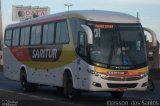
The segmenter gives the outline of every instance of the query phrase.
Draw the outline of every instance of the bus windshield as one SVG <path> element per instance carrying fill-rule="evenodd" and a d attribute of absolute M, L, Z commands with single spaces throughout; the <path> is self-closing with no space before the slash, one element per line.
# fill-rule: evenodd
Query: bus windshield
<path fill-rule="evenodd" d="M 125 67 L 141 67 L 147 64 L 146 45 L 143 32 L 142 33 L 142 29 L 140 25 L 119 25 L 95 24 L 97 25 L 92 25 L 91 28 L 93 32 L 93 44 L 91 49 L 90 56 L 91 61 L 96 63 L 108 65 L 106 66 L 110 67 L 120 66 Z"/>

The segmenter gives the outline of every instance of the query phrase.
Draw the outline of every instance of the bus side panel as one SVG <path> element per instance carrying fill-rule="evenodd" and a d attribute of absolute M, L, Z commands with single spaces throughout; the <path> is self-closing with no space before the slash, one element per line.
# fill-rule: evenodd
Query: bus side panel
<path fill-rule="evenodd" d="M 4 64 L 4 76 L 12 80 L 17 80 L 18 82 L 20 78 L 19 77 L 21 63 L 14 58 L 16 57 L 14 57 L 9 49 L 10 48 L 4 47 L 3 50 L 4 60 L 3 58 Z"/>
<path fill-rule="evenodd" d="M 10 49 L 5 47 L 4 50 L 4 76 L 9 79 L 13 80 L 20 81 L 20 70 L 22 65 L 25 66 L 26 71 L 27 75 L 27 81 L 29 82 L 41 84 L 50 85 L 59 86 L 63 86 L 63 74 L 66 67 L 70 70 L 73 76 L 74 82 L 74 88 L 78 88 L 77 76 L 76 78 L 74 77 L 79 75 L 77 75 L 77 71 L 75 67 L 75 61 L 72 62 L 61 67 L 54 69 L 56 68 L 48 69 L 38 69 L 29 67 L 17 60 L 11 52 Z"/>
<path fill-rule="evenodd" d="M 75 78 L 75 77 L 77 73 L 75 69 L 75 62 L 73 62 L 71 63 L 66 65 L 55 69 L 40 69 L 26 68 L 27 70 L 27 76 L 28 82 L 36 83 L 40 84 L 49 85 L 62 87 L 63 85 L 63 76 L 64 72 L 66 69 L 70 71 L 72 74 L 72 76 L 74 80 L 73 83 L 74 81 L 74 87 L 77 88 L 78 88 L 78 85 L 77 78 Z"/>
<path fill-rule="evenodd" d="M 63 74 L 62 76 L 63 70 L 63 68 L 51 69 L 48 70 L 48 71 L 44 69 L 38 69 L 36 70 L 32 68 L 28 68 L 27 71 L 28 69 L 28 77 L 27 75 L 28 79 L 28 82 L 36 83 L 38 84 L 51 85 L 62 86 L 62 80 Z"/>

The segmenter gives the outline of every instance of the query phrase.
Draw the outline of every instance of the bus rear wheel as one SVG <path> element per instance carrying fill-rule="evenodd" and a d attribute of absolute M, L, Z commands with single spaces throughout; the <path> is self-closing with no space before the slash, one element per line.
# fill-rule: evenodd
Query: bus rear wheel
<path fill-rule="evenodd" d="M 22 91 L 27 92 L 29 92 L 36 91 L 38 87 L 38 85 L 31 83 L 27 82 L 27 76 L 25 72 L 23 72 L 25 71 L 21 72 L 20 77 L 20 79 Z"/>
<path fill-rule="evenodd" d="M 111 91 L 112 99 L 121 99 L 123 96 L 124 92 L 122 91 L 123 92 L 113 91 L 112 93 Z"/>

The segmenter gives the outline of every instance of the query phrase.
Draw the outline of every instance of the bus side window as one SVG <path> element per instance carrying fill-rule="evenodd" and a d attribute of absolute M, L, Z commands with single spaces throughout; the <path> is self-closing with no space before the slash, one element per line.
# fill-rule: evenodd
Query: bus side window
<path fill-rule="evenodd" d="M 5 43 L 7 46 L 11 46 L 12 36 L 12 30 L 7 30 L 5 36 Z"/>
<path fill-rule="evenodd" d="M 55 24 L 53 23 L 48 23 L 50 24 L 45 24 L 43 28 L 43 35 L 42 40 L 42 44 L 53 44 L 54 42 L 54 36 L 55 28 Z"/>
<path fill-rule="evenodd" d="M 58 22 L 56 26 L 56 36 L 55 43 L 57 44 L 61 43 L 59 44 L 65 44 L 69 42 L 69 34 L 67 26 L 67 22 L 65 21 L 61 21 L 63 22 Z"/>
<path fill-rule="evenodd" d="M 13 35 L 12 46 L 18 46 L 19 44 L 19 40 L 20 30 L 21 29 L 17 28 L 13 30 Z"/>
<path fill-rule="evenodd" d="M 86 39 L 86 33 L 84 32 L 79 32 L 78 35 L 78 54 L 81 56 L 87 56 L 87 52 L 86 48 L 87 46 L 86 41 L 87 37 Z"/>
<path fill-rule="evenodd" d="M 36 25 L 38 26 L 33 26 L 31 32 L 31 45 L 39 45 L 41 42 L 41 25 Z"/>
<path fill-rule="evenodd" d="M 21 32 L 20 36 L 21 34 L 20 40 L 20 44 L 21 46 L 26 45 L 30 44 L 29 43 L 30 31 L 30 27 L 23 27 L 25 28 L 21 28 Z"/>

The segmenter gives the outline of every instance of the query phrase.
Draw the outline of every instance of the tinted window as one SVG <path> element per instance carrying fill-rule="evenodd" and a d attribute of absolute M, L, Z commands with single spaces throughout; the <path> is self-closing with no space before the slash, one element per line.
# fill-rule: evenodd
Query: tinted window
<path fill-rule="evenodd" d="M 32 27 L 31 38 L 31 45 L 36 45 L 40 44 L 41 40 L 41 25 L 37 25 L 39 26 L 34 26 Z"/>
<path fill-rule="evenodd" d="M 76 48 L 77 46 L 77 42 L 78 40 L 77 41 L 78 35 L 79 30 L 80 31 L 84 31 L 84 29 L 80 26 L 83 24 L 85 24 L 85 21 L 75 18 L 71 18 L 70 21 L 70 23 L 72 35 L 74 35 L 73 38 L 74 44 Z"/>
<path fill-rule="evenodd" d="M 121 69 L 127 69 L 138 68 L 143 67 L 147 65 L 146 45 L 145 39 L 141 25 L 111 25 L 107 23 L 90 23 L 88 24 L 91 28 L 93 33 L 93 44 L 90 50 L 90 52 L 91 60 L 94 62 L 104 64 L 108 67 L 110 68 Z"/>
<path fill-rule="evenodd" d="M 5 43 L 7 46 L 11 46 L 12 33 L 12 30 L 7 30 L 6 32 L 5 39 Z"/>
<path fill-rule="evenodd" d="M 96 62 L 108 64 L 108 62 L 110 58 L 112 43 L 113 42 L 112 39 L 113 34 L 114 30 L 114 29 L 94 28 L 93 31 L 94 32 L 93 35 L 93 47 L 91 51 L 91 59 Z"/>
<path fill-rule="evenodd" d="M 43 38 L 42 43 L 45 44 L 53 44 L 54 40 L 54 25 L 55 27 L 54 23 L 50 23 L 52 24 L 48 24 L 44 25 L 43 30 Z"/>
<path fill-rule="evenodd" d="M 86 34 L 82 32 L 80 32 L 79 35 L 79 54 L 82 56 L 87 56 L 86 45 Z"/>
<path fill-rule="evenodd" d="M 20 45 L 28 45 L 29 43 L 29 39 L 30 31 L 30 27 L 24 27 L 26 28 L 22 28 L 21 31 L 21 36 Z"/>
<path fill-rule="evenodd" d="M 15 29 L 13 31 L 13 39 L 12 44 L 13 46 L 17 46 L 19 43 L 19 32 L 20 32 L 19 28 Z"/>
<path fill-rule="evenodd" d="M 68 31 L 67 24 L 64 20 L 64 22 L 61 22 L 57 23 L 56 32 L 56 43 L 65 43 L 69 42 L 69 38 Z"/>

